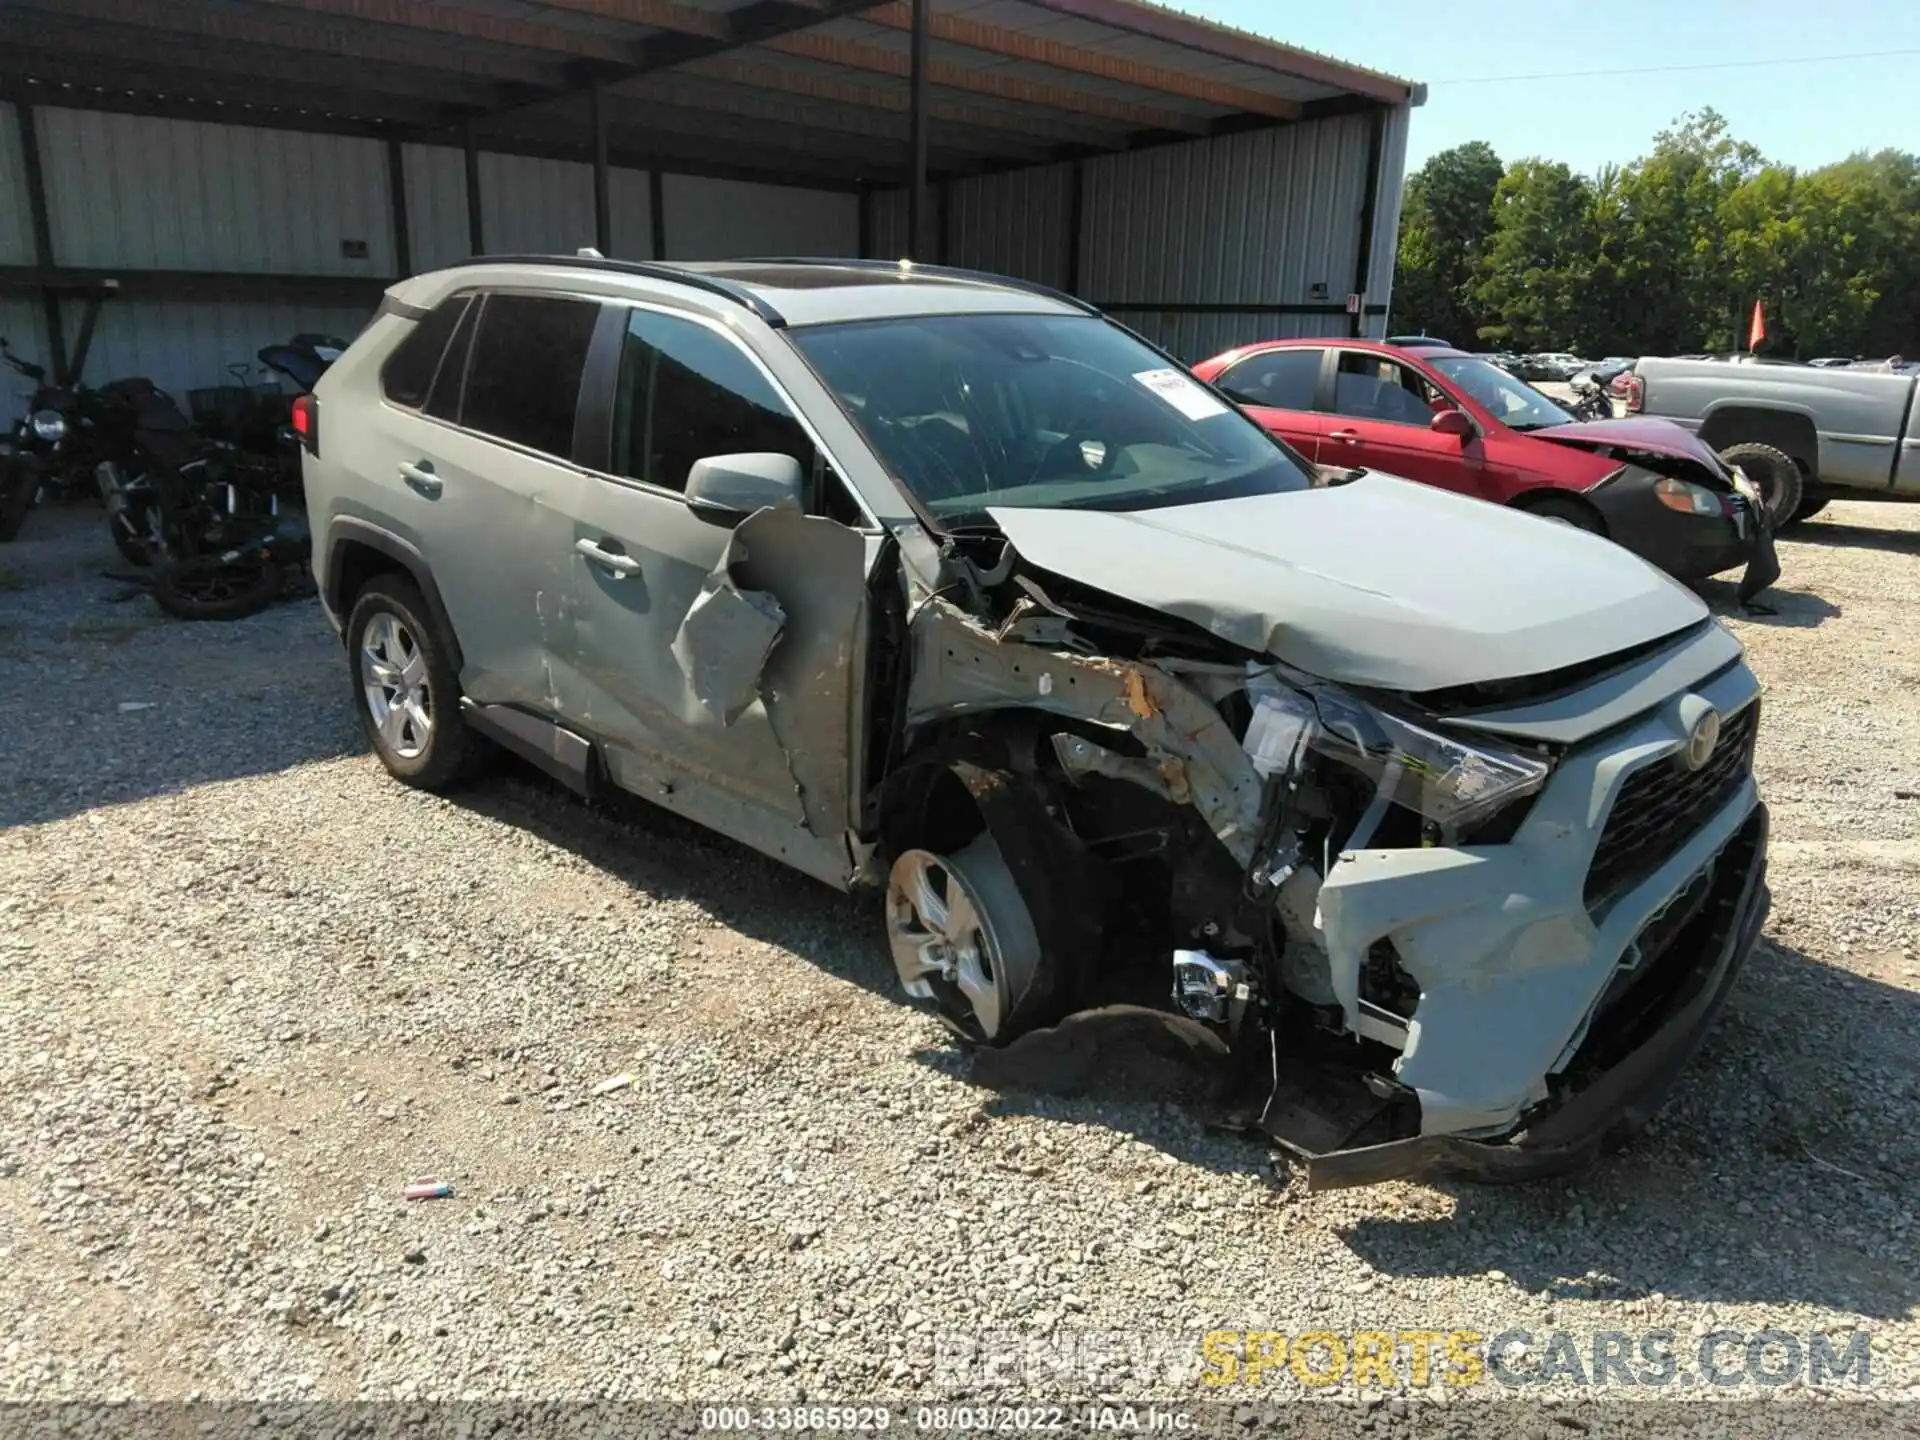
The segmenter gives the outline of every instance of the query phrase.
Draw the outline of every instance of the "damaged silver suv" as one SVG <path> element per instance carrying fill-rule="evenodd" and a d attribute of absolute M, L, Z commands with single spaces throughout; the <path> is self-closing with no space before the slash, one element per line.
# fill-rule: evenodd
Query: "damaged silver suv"
<path fill-rule="evenodd" d="M 836 885 L 884 887 L 886 932 L 903 987 L 972 1041 L 999 1045 L 1114 994 L 1149 994 L 1242 1067 L 1260 1123 L 1330 1186 L 1436 1171 L 1509 1177 L 1575 1166 L 1652 1112 L 1716 1013 L 1764 918 L 1766 818 L 1751 775 L 1759 690 L 1736 641 L 1691 594 L 1617 546 L 1582 532 L 1382 475 L 1318 473 L 1163 354 L 1073 298 L 990 276 L 875 262 L 762 261 L 687 266 L 528 256 L 476 262 L 399 283 L 299 416 L 321 596 L 345 642 L 367 738 L 394 776 L 427 789 L 455 783 L 489 747 L 512 750 L 584 793 L 617 786 Z"/>

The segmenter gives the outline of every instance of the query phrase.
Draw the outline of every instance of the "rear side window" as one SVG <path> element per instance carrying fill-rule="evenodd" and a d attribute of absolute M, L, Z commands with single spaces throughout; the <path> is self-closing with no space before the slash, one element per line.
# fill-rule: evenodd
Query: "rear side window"
<path fill-rule="evenodd" d="M 410 408 L 419 408 L 427 398 L 449 339 L 468 308 L 470 296 L 460 295 L 445 300 L 417 322 L 387 360 L 381 371 L 381 382 L 384 395 L 392 403 Z"/>
<path fill-rule="evenodd" d="M 1324 352 L 1319 349 L 1285 349 L 1256 354 L 1230 367 L 1217 381 L 1218 387 L 1239 403 L 1282 409 L 1308 411 L 1313 409 Z"/>
<path fill-rule="evenodd" d="M 581 376 L 600 306 L 593 302 L 560 297 L 498 294 L 486 296 L 472 341 L 460 424 L 552 455 L 570 456 Z"/>
<path fill-rule="evenodd" d="M 810 438 L 765 377 L 737 345 L 703 325 L 648 311 L 633 310 L 624 342 L 614 416 L 613 461 L 614 472 L 675 490 L 684 490 L 692 463 L 702 458 L 745 452 L 772 452 L 791 455 L 807 469 L 813 465 L 814 449 Z"/>

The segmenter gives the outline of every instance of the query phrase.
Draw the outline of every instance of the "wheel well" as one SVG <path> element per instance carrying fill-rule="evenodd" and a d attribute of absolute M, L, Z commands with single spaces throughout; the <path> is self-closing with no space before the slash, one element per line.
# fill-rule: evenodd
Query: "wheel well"
<path fill-rule="evenodd" d="M 359 594 L 372 579 L 384 573 L 407 574 L 407 569 L 391 557 L 367 543 L 349 539 L 337 543 L 330 558 L 328 570 L 328 607 L 344 619 Z"/>
<path fill-rule="evenodd" d="M 407 544 L 360 523 L 344 519 L 338 521 L 327 552 L 325 604 L 343 624 L 358 594 L 375 578 L 388 573 L 407 577 L 419 591 L 449 652 L 449 658 L 456 675 L 465 668 L 460 642 L 435 581 L 423 558 Z"/>
<path fill-rule="evenodd" d="M 1753 407 L 1728 406 L 1717 409 L 1707 416 L 1699 432 L 1703 440 L 1717 452 L 1737 443 L 1763 443 L 1779 449 L 1795 460 L 1809 476 L 1818 472 L 1818 436 L 1812 421 L 1806 416 L 1790 412 Z"/>
<path fill-rule="evenodd" d="M 1606 536 L 1610 533 L 1604 517 L 1598 508 L 1580 494 L 1553 487 L 1545 487 L 1524 492 L 1508 502 L 1513 508 L 1535 512 L 1560 506 L 1576 508 L 1591 516 L 1597 533 Z"/>

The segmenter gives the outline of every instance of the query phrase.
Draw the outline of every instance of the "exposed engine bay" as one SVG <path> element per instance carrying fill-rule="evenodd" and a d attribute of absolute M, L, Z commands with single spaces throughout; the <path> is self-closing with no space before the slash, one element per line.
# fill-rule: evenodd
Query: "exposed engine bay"
<path fill-rule="evenodd" d="M 1598 1076 L 1600 1018 L 1617 964 L 1573 868 L 1591 859 L 1591 829 L 1544 817 L 1533 856 L 1511 843 L 1584 724 L 1500 735 L 1501 720 L 1596 685 L 1616 700 L 1590 719 L 1601 726 L 1670 696 L 1676 667 L 1750 701 L 1725 666 L 1738 647 L 1710 624 L 1541 674 L 1423 692 L 1328 682 L 1196 623 L 1029 564 L 1003 534 L 982 529 L 945 542 L 941 593 L 911 593 L 900 622 L 898 746 L 873 797 L 873 818 L 889 865 L 888 931 L 903 984 L 969 1041 L 1000 1044 L 1088 1007 L 1128 1001 L 1158 1006 L 1215 1035 L 1236 1079 L 1229 1114 L 1321 1164 L 1315 1184 L 1351 1184 L 1424 1169 L 1486 1170 L 1476 1156 L 1416 1153 L 1424 1135 L 1503 1144 Z M 1685 906 L 1666 905 L 1667 943 L 1720 943 L 1700 922 L 1727 875 L 1758 885 L 1754 863 L 1734 872 L 1725 835 L 1705 860 L 1697 835 L 1660 861 L 1697 870 Z M 1530 869 L 1551 870 L 1556 849 L 1573 880 L 1565 910 L 1531 882 Z M 1329 1154 L 1371 1156 L 1402 1145 L 1409 1153 L 1340 1169 Z M 1716 805 L 1747 781 L 1744 760 L 1721 778 Z M 1450 723 L 1464 705 L 1494 719 L 1479 732 Z M 1667 1021 L 1685 978 L 1637 1024 Z M 1538 1035 L 1504 1035 L 1521 1015 Z M 1746 900 L 1736 928 L 1758 927 Z"/>

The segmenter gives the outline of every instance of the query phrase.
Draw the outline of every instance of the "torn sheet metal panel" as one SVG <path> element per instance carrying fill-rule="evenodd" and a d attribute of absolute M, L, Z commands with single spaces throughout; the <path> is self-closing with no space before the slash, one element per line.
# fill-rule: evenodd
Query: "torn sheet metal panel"
<path fill-rule="evenodd" d="M 1123 512 L 991 507 L 989 513 L 1014 549 L 1030 564 L 1188 621 L 1252 653 L 1271 655 L 1322 680 L 1417 692 L 1545 672 L 1593 659 L 1687 629 L 1708 614 L 1699 598 L 1617 546 L 1563 527 L 1546 534 L 1535 517 L 1387 477 L 1372 475 L 1347 486 Z"/>
<path fill-rule="evenodd" d="M 808 830 L 823 840 L 844 838 L 855 823 L 859 801 L 854 780 L 864 748 L 869 549 L 866 537 L 832 520 L 783 509 L 766 509 L 753 514 L 735 530 L 733 547 L 742 552 L 731 568 L 732 578 L 745 595 L 761 594 L 784 611 L 785 625 L 758 677 L 758 689 L 775 737 L 783 748 L 799 794 Z"/>
<path fill-rule="evenodd" d="M 1239 862 L 1250 863 L 1259 837 L 1262 783 L 1234 735 L 1211 704 L 1191 686 L 1153 666 L 997 641 L 991 631 L 937 595 L 922 603 L 910 621 L 914 670 L 907 700 L 910 725 L 945 715 L 1022 707 L 1082 719 L 1130 732 L 1156 762 L 1176 762 L 1200 815 Z"/>
<path fill-rule="evenodd" d="M 772 594 L 736 587 L 729 574 L 737 549 L 731 546 L 718 569 L 711 573 L 675 635 L 671 649 L 699 703 L 729 726 L 756 696 L 761 673 L 787 620 L 782 605 Z"/>

